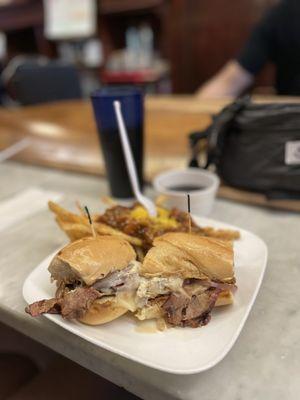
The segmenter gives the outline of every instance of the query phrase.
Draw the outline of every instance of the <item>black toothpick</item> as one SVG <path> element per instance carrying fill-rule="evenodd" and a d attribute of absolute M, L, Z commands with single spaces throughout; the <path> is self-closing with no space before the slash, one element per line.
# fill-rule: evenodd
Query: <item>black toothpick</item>
<path fill-rule="evenodd" d="M 191 211 L 190 206 L 190 194 L 187 194 L 188 204 L 188 213 L 190 214 Z"/>
<path fill-rule="evenodd" d="M 96 233 L 94 227 L 91 217 L 90 213 L 87 206 L 84 207 L 84 208 L 88 217 L 89 222 L 91 226 L 93 237 L 96 237 Z"/>
<path fill-rule="evenodd" d="M 190 212 L 191 214 L 190 198 L 190 194 L 187 194 L 188 211 L 189 219 L 189 233 L 191 233 L 192 227 L 191 215 Z"/>

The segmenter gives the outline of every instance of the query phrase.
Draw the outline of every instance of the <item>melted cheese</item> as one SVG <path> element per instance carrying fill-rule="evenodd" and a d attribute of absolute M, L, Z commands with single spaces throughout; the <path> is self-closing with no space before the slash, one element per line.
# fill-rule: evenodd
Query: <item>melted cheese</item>
<path fill-rule="evenodd" d="M 136 298 L 135 293 L 135 291 L 129 291 L 127 292 L 121 292 L 116 295 L 116 300 L 118 304 L 119 305 L 124 308 L 132 312 L 135 312 L 137 308 Z"/>
<path fill-rule="evenodd" d="M 145 305 L 150 298 L 154 298 L 160 295 L 166 294 L 172 292 L 181 292 L 182 290 L 183 280 L 178 277 L 172 277 L 164 278 L 158 277 L 150 278 L 146 278 L 140 277 L 140 284 L 138 288 L 136 293 L 137 299 L 139 306 Z"/>
<path fill-rule="evenodd" d="M 124 285 L 117 289 L 116 298 L 117 304 L 133 312 L 134 312 L 146 305 L 149 299 L 172 292 L 183 292 L 183 279 L 176 277 L 159 277 L 147 278 L 139 276 L 140 263 L 135 261 L 130 264 L 130 268 L 120 271 L 127 276 Z"/>

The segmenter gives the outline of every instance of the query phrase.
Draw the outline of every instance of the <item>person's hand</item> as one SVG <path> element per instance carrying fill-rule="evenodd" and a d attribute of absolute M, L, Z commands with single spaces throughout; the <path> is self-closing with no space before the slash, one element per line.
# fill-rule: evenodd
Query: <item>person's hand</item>
<path fill-rule="evenodd" d="M 254 80 L 254 77 L 247 71 L 236 61 L 232 60 L 225 65 L 219 72 L 202 86 L 200 88 L 195 94 L 200 98 L 213 98 L 232 97 L 236 97 L 242 93 L 245 90 L 250 87 Z"/>

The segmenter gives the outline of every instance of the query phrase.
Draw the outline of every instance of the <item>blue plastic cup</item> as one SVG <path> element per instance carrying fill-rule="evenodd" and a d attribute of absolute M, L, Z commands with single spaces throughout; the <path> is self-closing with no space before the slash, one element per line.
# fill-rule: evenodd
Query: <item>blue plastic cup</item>
<path fill-rule="evenodd" d="M 141 188 L 143 187 L 143 127 L 144 117 L 143 96 L 141 91 L 135 88 L 127 87 L 108 87 L 99 90 L 92 94 L 91 98 L 95 117 L 98 130 L 98 134 L 105 162 L 106 171 L 110 185 L 111 195 L 116 198 L 126 199 L 134 197 L 131 187 L 118 130 L 117 122 L 114 110 L 113 103 L 116 100 L 120 100 L 122 112 L 127 130 Z"/>

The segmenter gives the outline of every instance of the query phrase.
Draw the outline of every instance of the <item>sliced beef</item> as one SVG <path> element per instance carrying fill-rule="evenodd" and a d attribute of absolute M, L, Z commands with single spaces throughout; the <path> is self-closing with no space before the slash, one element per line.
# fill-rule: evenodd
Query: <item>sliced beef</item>
<path fill-rule="evenodd" d="M 210 319 L 210 313 L 215 304 L 215 303 L 220 292 L 220 290 L 213 288 L 198 294 L 190 297 L 184 294 L 172 293 L 162 307 L 165 313 L 165 318 L 170 325 L 179 326 L 187 326 L 196 327 L 206 325 Z"/>
<path fill-rule="evenodd" d="M 135 290 L 139 287 L 140 279 L 138 272 L 138 270 L 135 263 L 130 263 L 126 268 L 120 271 L 118 270 L 109 273 L 106 277 L 95 282 L 92 287 L 102 293 L 108 294 L 112 294 L 118 291 L 126 291 Z"/>
<path fill-rule="evenodd" d="M 78 281 L 74 281 L 73 283 L 66 283 L 62 281 L 60 282 L 57 281 L 57 289 L 55 293 L 55 297 L 57 298 L 64 297 L 67 293 L 76 289 L 82 287 L 82 282 Z"/>
<path fill-rule="evenodd" d="M 98 291 L 91 287 L 87 288 L 79 288 L 66 294 L 60 301 L 61 309 L 61 314 L 63 318 L 70 319 L 75 319 L 82 318 L 91 306 L 94 301 L 100 296 Z"/>
<path fill-rule="evenodd" d="M 25 310 L 27 313 L 34 317 L 36 317 L 42 314 L 47 313 L 51 313 L 56 314 L 60 313 L 60 305 L 58 301 L 58 299 L 54 298 L 53 299 L 45 300 L 41 300 L 33 303 L 26 307 Z"/>
<path fill-rule="evenodd" d="M 178 326 L 182 325 L 183 315 L 189 303 L 189 298 L 186 296 L 179 294 L 172 293 L 168 299 L 163 305 L 162 307 L 166 314 L 166 321 L 173 325 Z"/>
<path fill-rule="evenodd" d="M 93 288 L 78 288 L 74 290 L 66 293 L 62 297 L 45 300 L 38 301 L 26 307 L 25 311 L 34 317 L 38 316 L 45 313 L 52 313 L 61 314 L 63 318 L 70 319 L 75 319 L 83 317 L 88 310 L 91 306 L 94 301 L 100 296 L 99 292 Z"/>
<path fill-rule="evenodd" d="M 61 282 L 67 283 L 66 284 L 75 282 L 79 280 L 80 280 L 76 273 L 75 273 L 69 265 L 69 264 L 63 261 L 58 257 L 55 257 L 51 262 L 48 268 L 48 272 L 49 271 L 51 275 L 51 279 L 57 281 L 59 286 Z M 61 252 L 59 252 L 58 255 L 59 256 Z"/>

